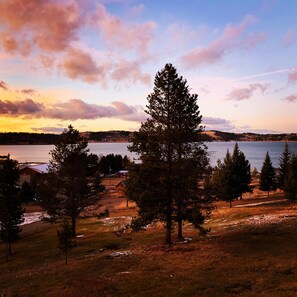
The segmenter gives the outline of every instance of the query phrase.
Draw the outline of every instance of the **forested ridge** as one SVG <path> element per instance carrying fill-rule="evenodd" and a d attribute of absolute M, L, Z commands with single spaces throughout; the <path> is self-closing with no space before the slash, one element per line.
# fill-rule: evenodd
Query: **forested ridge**
<path fill-rule="evenodd" d="M 242 133 L 234 133 L 218 131 L 204 131 L 201 136 L 203 141 L 272 141 L 297 141 L 297 133 L 268 134 Z M 14 132 L 2 132 L 0 135 L 0 145 L 17 144 L 54 144 L 60 139 L 60 134 L 44 133 L 15 132 Z M 131 138 L 133 132 L 129 131 L 100 131 L 96 132 L 86 132 L 80 133 L 90 142 L 129 142 Z"/>

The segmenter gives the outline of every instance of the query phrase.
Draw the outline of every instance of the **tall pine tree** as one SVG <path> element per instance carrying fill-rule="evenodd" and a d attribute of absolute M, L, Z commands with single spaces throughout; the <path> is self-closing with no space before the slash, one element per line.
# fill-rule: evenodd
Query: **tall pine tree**
<path fill-rule="evenodd" d="M 234 147 L 234 149 L 232 157 L 233 169 L 233 173 L 235 181 L 236 188 L 239 194 L 241 200 L 242 198 L 242 194 L 246 192 L 250 192 L 252 191 L 250 186 L 251 180 L 251 169 L 249 161 L 246 159 L 244 154 L 239 148 L 237 142 Z"/>
<path fill-rule="evenodd" d="M 292 201 L 296 201 L 297 199 L 297 155 L 295 154 L 292 156 L 291 157 L 290 162 L 286 178 L 285 177 L 284 189 L 285 195 L 288 200 Z"/>
<path fill-rule="evenodd" d="M 286 141 L 285 145 L 284 150 L 279 160 L 279 168 L 278 181 L 278 185 L 281 190 L 284 190 L 285 184 L 287 180 L 290 166 L 291 158 L 292 157 L 290 152 L 289 149 L 288 143 Z"/>
<path fill-rule="evenodd" d="M 182 239 L 182 221 L 187 220 L 193 223 L 199 229 L 204 221 L 205 214 L 202 210 L 202 205 L 207 205 L 205 197 L 198 189 L 198 179 L 203 178 L 208 162 L 206 150 L 198 136 L 202 130 L 201 123 L 201 117 L 197 103 L 197 94 L 191 94 L 186 80 L 178 76 L 176 69 L 170 64 L 166 64 L 164 68 L 156 74 L 154 90 L 148 97 L 147 113 L 150 117 L 133 136 L 133 143 L 129 150 L 140 155 L 141 164 L 133 164 L 130 168 L 130 176 L 128 182 L 128 194 L 132 200 L 136 201 L 139 208 L 139 218 L 133 222 L 135 229 L 153 221 L 159 221 L 164 222 L 166 230 L 166 243 L 170 244 L 172 241 L 171 234 L 174 221 L 178 222 L 179 227 L 178 237 Z"/>
<path fill-rule="evenodd" d="M 24 210 L 21 205 L 21 202 L 19 198 L 18 191 L 17 182 L 19 178 L 19 172 L 18 168 L 17 161 L 10 159 L 10 156 L 8 154 L 7 158 L 1 160 L 0 165 L 0 236 L 2 241 L 6 242 L 7 246 L 7 254 L 11 255 L 12 252 L 11 247 L 12 243 L 19 239 L 19 234 L 21 230 L 20 225 L 24 220 L 23 216 Z"/>
<path fill-rule="evenodd" d="M 70 126 L 62 133 L 60 141 L 51 152 L 52 158 L 49 165 L 49 172 L 41 181 L 38 188 L 41 205 L 45 208 L 52 222 L 62 221 L 68 219 L 71 221 L 72 235 L 76 236 L 76 222 L 81 212 L 88 206 L 97 202 L 98 198 L 95 194 L 95 187 L 88 176 L 88 164 L 89 160 L 88 155 L 88 142 L 80 135 L 79 131 Z"/>
<path fill-rule="evenodd" d="M 276 190 L 276 179 L 274 167 L 273 168 L 272 164 L 268 151 L 267 151 L 263 164 L 260 175 L 260 190 L 265 191 L 267 191 L 268 197 L 270 191 Z"/>

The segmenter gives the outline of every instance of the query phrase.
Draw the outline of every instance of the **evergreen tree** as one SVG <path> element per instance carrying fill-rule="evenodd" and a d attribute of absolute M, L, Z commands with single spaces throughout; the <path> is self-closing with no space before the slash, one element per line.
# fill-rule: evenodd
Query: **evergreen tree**
<path fill-rule="evenodd" d="M 76 222 L 81 212 L 88 206 L 97 202 L 98 198 L 96 195 L 94 181 L 88 175 L 88 167 L 89 163 L 88 154 L 88 142 L 80 135 L 79 131 L 70 126 L 62 134 L 59 142 L 51 152 L 52 159 L 50 160 L 48 173 L 39 184 L 38 190 L 41 204 L 46 210 L 50 218 L 48 219 L 52 222 L 68 219 L 71 221 L 72 235 L 76 236 Z"/>
<path fill-rule="evenodd" d="M 257 179 L 259 177 L 259 173 L 256 167 L 254 167 L 251 174 L 253 179 Z"/>
<path fill-rule="evenodd" d="M 62 251 L 65 256 L 65 263 L 67 266 L 68 260 L 68 255 L 71 249 L 74 249 L 72 248 L 76 247 L 76 243 L 72 236 L 72 230 L 71 226 L 68 221 L 69 220 L 65 220 L 62 225 L 60 230 L 57 230 L 58 244 L 58 248 Z"/>
<path fill-rule="evenodd" d="M 268 151 L 267 152 L 263 164 L 260 175 L 260 190 L 265 191 L 267 191 L 268 197 L 270 191 L 276 190 L 276 180 L 274 166 L 273 168 L 272 164 Z"/>
<path fill-rule="evenodd" d="M 287 175 L 285 179 L 284 189 L 285 195 L 288 200 L 293 201 L 297 200 L 297 156 L 295 153 L 290 159 L 290 164 L 289 166 Z"/>
<path fill-rule="evenodd" d="M 124 168 L 124 162 L 127 162 L 127 156 L 125 156 L 124 159 L 121 155 L 115 154 L 117 155 L 111 154 L 107 154 L 109 155 L 103 156 L 101 157 L 99 163 L 99 168 L 100 172 L 106 175 L 115 173 Z"/>
<path fill-rule="evenodd" d="M 21 189 L 19 195 L 22 202 L 29 202 L 33 201 L 36 194 L 36 192 L 34 188 L 31 184 L 26 181 L 22 184 Z"/>
<path fill-rule="evenodd" d="M 284 150 L 279 160 L 279 168 L 278 181 L 278 185 L 281 190 L 284 190 L 284 187 L 287 180 L 290 166 L 291 158 L 291 154 L 289 150 L 288 144 L 286 141 L 285 145 Z"/>
<path fill-rule="evenodd" d="M 138 228 L 152 221 L 159 221 L 164 222 L 166 230 L 166 243 L 170 244 L 172 240 L 171 235 L 174 221 L 178 222 L 179 228 L 178 237 L 182 239 L 182 221 L 187 220 L 193 223 L 199 229 L 204 221 L 206 211 L 202 211 L 202 205 L 209 205 L 208 201 L 198 188 L 198 180 L 203 177 L 208 160 L 206 150 L 198 136 L 202 130 L 201 124 L 201 117 L 197 103 L 197 94 L 190 94 L 186 80 L 178 76 L 176 69 L 170 64 L 166 64 L 164 69 L 157 73 L 153 92 L 148 97 L 147 113 L 150 117 L 146 122 L 142 123 L 140 130 L 133 135 L 133 143 L 129 150 L 140 155 L 141 164 L 132 164 L 129 171 L 128 192 L 130 199 L 136 201 L 139 208 L 139 218 L 133 221 L 134 228 Z"/>
<path fill-rule="evenodd" d="M 239 194 L 241 200 L 242 198 L 242 194 L 246 192 L 250 192 L 252 191 L 250 186 L 251 180 L 251 171 L 250 164 L 248 160 L 247 161 L 243 152 L 239 150 L 238 144 L 236 143 L 234 147 L 233 155 L 232 156 L 233 170 L 233 174 L 236 188 Z"/>
<path fill-rule="evenodd" d="M 224 201 L 229 202 L 230 208 L 232 205 L 232 201 L 239 197 L 239 193 L 236 187 L 236 182 L 234 178 L 234 174 L 232 158 L 228 149 L 226 155 L 223 161 L 223 163 L 218 160 L 218 163 L 214 171 L 212 179 L 212 185 L 214 190 L 214 194 L 217 199 Z"/>
<path fill-rule="evenodd" d="M 250 182 L 251 184 L 251 178 L 250 165 L 248 160 L 246 160 L 244 153 L 240 151 L 237 142 L 234 147 L 232 157 L 228 150 L 224 159 L 223 163 L 219 162 L 217 167 L 216 167 L 212 181 L 213 187 L 215 191 L 215 195 L 218 199 L 229 202 L 230 208 L 232 205 L 232 201 L 240 197 L 242 200 L 242 194 L 251 191 Z"/>
<path fill-rule="evenodd" d="M 24 220 L 23 218 L 24 210 L 21 205 L 21 202 L 19 198 L 18 191 L 17 182 L 19 178 L 19 172 L 18 168 L 17 161 L 10 159 L 9 154 L 6 158 L 1 160 L 0 165 L 0 234 L 1 240 L 7 244 L 7 254 L 12 255 L 11 246 L 12 243 L 19 239 L 19 234 L 21 230 L 20 225 Z"/>

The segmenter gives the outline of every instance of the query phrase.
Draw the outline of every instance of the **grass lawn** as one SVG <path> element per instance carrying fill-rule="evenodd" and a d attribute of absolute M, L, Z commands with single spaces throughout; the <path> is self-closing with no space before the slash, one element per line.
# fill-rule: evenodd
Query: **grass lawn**
<path fill-rule="evenodd" d="M 289 205 L 284 203 L 237 208 L 218 207 L 206 225 L 212 229 L 211 233 L 205 237 L 200 236 L 190 225 L 185 225 L 185 236 L 192 238 L 186 243 L 176 243 L 170 248 L 164 245 L 164 234 L 161 226 L 156 225 L 143 232 L 137 233 L 127 233 L 119 237 L 115 233 L 122 219 L 101 222 L 96 218 L 81 219 L 78 224 L 78 234 L 83 235 L 77 239 L 78 246 L 70 253 L 68 265 L 64 265 L 64 258 L 57 248 L 56 226 L 48 226 L 24 233 L 22 239 L 13 246 L 13 255 L 5 262 L 5 244 L 0 244 L 0 296 L 130 296 L 205 296 L 209 297 L 222 296 L 273 296 L 280 297 L 297 296 L 297 205 Z M 127 255 L 111 258 L 110 254 L 117 251 L 128 251 Z"/>

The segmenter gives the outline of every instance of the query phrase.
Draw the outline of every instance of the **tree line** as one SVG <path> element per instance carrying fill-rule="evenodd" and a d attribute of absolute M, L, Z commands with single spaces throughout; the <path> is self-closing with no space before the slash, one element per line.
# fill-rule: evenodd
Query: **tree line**
<path fill-rule="evenodd" d="M 54 144 L 58 143 L 59 139 L 61 138 L 61 134 L 45 133 L 40 133 L 18 132 L 0 132 L 0 144 Z M 97 132 L 88 132 L 82 133 L 84 137 L 86 137 L 88 141 L 100 142 L 117 141 L 129 141 L 131 136 L 132 132 L 126 131 L 101 131 Z"/>

